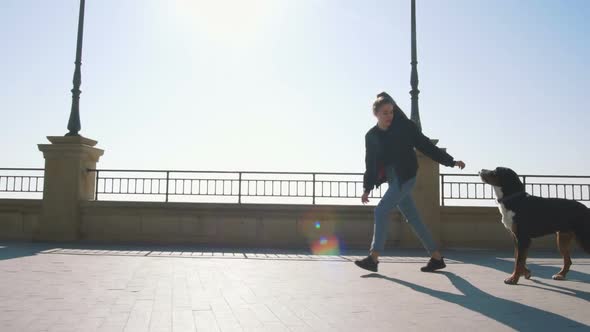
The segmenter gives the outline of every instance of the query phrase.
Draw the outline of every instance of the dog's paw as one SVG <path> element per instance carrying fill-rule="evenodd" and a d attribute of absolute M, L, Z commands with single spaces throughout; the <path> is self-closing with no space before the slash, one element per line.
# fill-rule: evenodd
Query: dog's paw
<path fill-rule="evenodd" d="M 564 280 L 566 279 L 565 275 L 560 274 L 556 274 L 552 276 L 552 279 L 555 280 Z"/>
<path fill-rule="evenodd" d="M 523 274 L 525 278 L 525 279 L 529 280 L 531 278 L 532 274 L 530 270 L 529 269 L 525 269 L 524 273 Z"/>
<path fill-rule="evenodd" d="M 519 277 L 515 275 L 511 275 L 511 276 L 505 279 L 504 282 L 505 284 L 510 285 L 516 285 L 518 283 Z"/>

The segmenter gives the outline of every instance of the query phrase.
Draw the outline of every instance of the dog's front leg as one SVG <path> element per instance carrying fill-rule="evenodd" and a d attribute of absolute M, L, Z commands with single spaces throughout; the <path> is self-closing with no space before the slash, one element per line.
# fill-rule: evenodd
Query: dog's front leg
<path fill-rule="evenodd" d="M 516 236 L 514 237 L 515 243 L 515 263 L 514 270 L 511 276 L 504 280 L 504 283 L 507 284 L 514 285 L 518 283 L 520 276 L 525 276 L 526 279 L 529 279 L 531 275 L 530 271 L 526 267 L 526 260 L 529 246 L 531 242 L 530 238 L 525 238 Z"/>
<path fill-rule="evenodd" d="M 514 267 L 512 275 L 504 280 L 505 285 L 506 284 L 515 284 L 517 283 L 520 276 L 517 274 L 518 266 L 518 258 L 519 254 L 518 245 L 518 241 L 516 236 L 513 232 L 514 254 L 514 258 L 515 260 Z"/>

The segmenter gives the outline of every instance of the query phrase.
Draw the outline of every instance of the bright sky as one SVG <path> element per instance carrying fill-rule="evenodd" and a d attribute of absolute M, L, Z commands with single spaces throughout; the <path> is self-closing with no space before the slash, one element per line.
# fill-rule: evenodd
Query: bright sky
<path fill-rule="evenodd" d="M 410 109 L 410 1 L 296 0 L 203 1 L 121 0 L 88 0 L 86 6 L 81 103 L 82 135 L 99 141 L 98 147 L 106 149 L 98 168 L 289 171 L 362 172 L 364 165 L 364 134 L 375 122 L 370 106 L 375 94 L 386 89 L 409 115 Z M 418 0 L 418 61 L 421 115 L 424 132 L 468 165 L 466 173 L 505 164 L 522 174 L 589 174 L 590 111 L 586 102 L 590 79 L 590 22 L 590 1 L 514 0 Z M 65 135 L 70 108 L 78 9 L 78 0 L 1 0 L 0 5 L 0 74 L 0 105 L 2 112 L 0 167 L 43 167 L 43 158 L 35 144 L 46 143 L 45 136 Z"/>

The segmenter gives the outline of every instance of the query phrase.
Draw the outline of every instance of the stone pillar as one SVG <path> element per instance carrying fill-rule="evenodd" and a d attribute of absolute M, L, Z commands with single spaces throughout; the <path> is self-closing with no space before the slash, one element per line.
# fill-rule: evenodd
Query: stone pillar
<path fill-rule="evenodd" d="M 441 237 L 441 225 L 440 190 L 440 167 L 446 167 L 440 165 L 417 150 L 418 162 L 419 166 L 416 185 L 413 194 L 418 210 L 425 224 L 431 232 L 436 243 L 440 245 Z M 400 247 L 422 248 L 422 245 L 411 229 L 405 223 L 405 218 L 402 223 L 403 234 L 400 243 Z"/>
<path fill-rule="evenodd" d="M 90 200 L 94 198 L 95 186 L 95 172 L 88 172 L 87 169 L 94 169 L 99 159 L 103 154 L 103 150 L 95 148 L 97 141 L 79 136 L 58 136 L 56 137 L 47 137 L 51 144 L 38 144 L 39 150 L 43 153 L 45 160 L 44 187 L 42 209 L 39 226 L 33 235 L 34 240 L 47 241 L 72 241 L 80 238 L 80 223 L 79 202 L 83 200 Z"/>

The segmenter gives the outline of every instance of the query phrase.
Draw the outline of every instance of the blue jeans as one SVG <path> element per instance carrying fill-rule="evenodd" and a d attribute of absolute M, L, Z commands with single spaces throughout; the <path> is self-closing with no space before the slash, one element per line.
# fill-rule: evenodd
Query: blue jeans
<path fill-rule="evenodd" d="M 400 186 L 398 184 L 398 180 L 393 167 L 389 166 L 387 169 L 388 189 L 374 210 L 374 227 L 373 238 L 371 246 L 371 251 L 381 252 L 384 248 L 387 232 L 387 225 L 389 221 L 392 210 L 397 207 L 422 243 L 425 248 L 429 253 L 438 250 L 430 232 L 423 222 L 415 205 L 414 199 L 411 194 L 416 182 L 416 178 L 409 179 Z"/>

